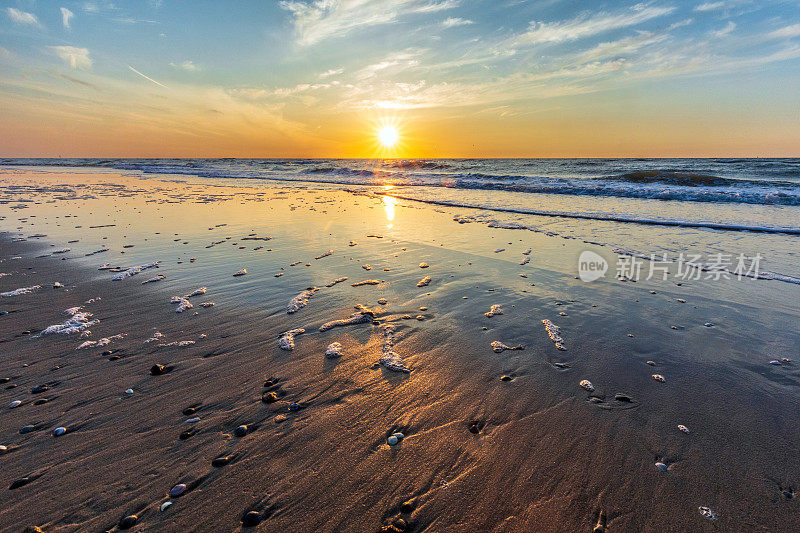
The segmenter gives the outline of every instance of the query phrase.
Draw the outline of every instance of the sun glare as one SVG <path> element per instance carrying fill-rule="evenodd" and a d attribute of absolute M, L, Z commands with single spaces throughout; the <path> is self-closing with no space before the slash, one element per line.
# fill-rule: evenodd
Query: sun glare
<path fill-rule="evenodd" d="M 388 125 L 380 128 L 377 133 L 378 139 L 381 145 L 386 148 L 392 148 L 398 143 L 399 139 L 399 135 L 397 129 L 392 126 Z"/>

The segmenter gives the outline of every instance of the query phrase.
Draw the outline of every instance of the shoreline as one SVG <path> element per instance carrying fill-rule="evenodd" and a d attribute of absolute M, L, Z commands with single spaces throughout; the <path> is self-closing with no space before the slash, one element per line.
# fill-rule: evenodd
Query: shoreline
<path fill-rule="evenodd" d="M 14 242 L 1 235 L 0 292 L 39 284 L 41 290 L 0 300 L 0 333 L 5 355 L 0 374 L 12 378 L 0 391 L 2 461 L 7 505 L 0 515 L 0 528 L 37 525 L 48 531 L 109 530 L 127 514 L 137 513 L 142 527 L 174 532 L 201 527 L 236 530 L 247 511 L 259 512 L 266 530 L 374 531 L 403 519 L 407 530 L 590 531 L 602 510 L 610 530 L 796 528 L 800 522 L 786 493 L 798 484 L 796 393 L 800 375 L 794 363 L 771 367 L 768 360 L 798 352 L 800 340 L 788 334 L 799 313 L 789 294 L 763 283 L 740 294 L 741 284 L 690 284 L 605 282 L 587 285 L 550 266 L 570 258 L 580 244 L 536 234 L 455 222 L 450 213 L 328 191 L 275 189 L 232 192 L 190 184 L 144 182 L 98 173 L 85 191 L 56 176 L 60 189 L 41 192 L 43 203 L 14 211 L 27 233 L 46 233 L 61 246 L 70 234 L 80 239 L 68 253 L 39 258 L 44 243 Z M 64 310 L 100 296 L 102 300 L 84 306 L 99 320 L 90 337 L 36 336 L 36 331 L 65 320 Z M 89 263 L 135 266 L 161 260 L 160 266 L 118 282 Z M 380 368 L 387 324 L 395 328 L 393 347 L 411 374 Z M 319 332 L 321 324 L 349 317 L 358 303 L 374 310 L 376 324 L 364 322 Z M 179 314 L 169 300 L 201 287 L 208 292 L 188 299 L 195 307 Z M 287 303 L 311 286 L 320 287 L 296 313 L 286 314 Z M 295 327 L 304 329 L 291 352 L 279 348 L 280 334 Z M 558 350 L 542 323 L 546 318 L 558 325 L 566 351 Z M 765 291 L 786 302 L 771 309 L 747 295 Z M 50 383 L 46 403 L 33 405 L 32 387 Z M 76 349 L 81 342 L 120 335 L 106 346 Z M 496 340 L 526 349 L 493 353 L 490 343 Z M 340 341 L 343 357 L 326 358 L 326 346 Z M 81 255 L 105 242 L 111 251 L 87 258 Z M 154 363 L 174 368 L 160 376 L 149 375 Z M 180 482 L 190 490 L 170 499 L 168 491 Z M 533 248 L 531 265 L 518 265 L 524 249 Z M 12 481 L 42 474 L 23 486 L 8 491 Z M 697 509 L 708 506 L 717 516 L 708 522 Z M 593 382 L 591 394 L 578 386 L 583 378 Z M 486 317 L 492 305 L 500 305 L 504 314 Z M 68 428 L 64 436 L 49 435 L 58 424 Z M 400 444 L 388 445 L 388 437 L 403 432 Z M 230 460 L 221 468 L 210 463 L 223 455 Z M 425 275 L 433 278 L 429 287 L 415 287 Z M 145 344 L 156 329 L 164 340 Z M 234 434 L 241 424 L 249 425 L 246 436 Z M 142 285 L 153 273 L 166 279 Z M 187 347 L 157 345 L 193 340 Z M 27 423 L 36 426 L 31 433 L 17 433 Z M 328 288 L 326 283 L 345 276 L 349 279 Z M 351 286 L 375 278 L 378 285 Z M 24 405 L 7 409 L 14 397 Z M 261 401 L 273 391 L 278 401 Z"/>

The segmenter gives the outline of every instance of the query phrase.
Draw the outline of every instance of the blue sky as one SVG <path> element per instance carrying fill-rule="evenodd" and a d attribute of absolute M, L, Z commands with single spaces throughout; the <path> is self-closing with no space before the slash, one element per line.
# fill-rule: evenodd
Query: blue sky
<path fill-rule="evenodd" d="M 779 0 L 657 1 L 648 2 L 549 0 L 290 0 L 278 2 L 117 1 L 53 2 L 24 0 L 0 2 L 0 134 L 0 155 L 252 155 L 351 155 L 365 152 L 369 129 L 382 120 L 396 121 L 407 134 L 409 154 L 440 155 L 800 155 L 800 2 Z"/>

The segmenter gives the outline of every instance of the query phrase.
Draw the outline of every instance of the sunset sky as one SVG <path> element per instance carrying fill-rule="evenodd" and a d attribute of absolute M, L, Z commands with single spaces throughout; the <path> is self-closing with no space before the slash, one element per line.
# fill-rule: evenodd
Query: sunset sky
<path fill-rule="evenodd" d="M 552 0 L 442 0 L 132 1 L 53 2 L 0 0 L 0 156 L 365 157 L 800 156 L 800 3 L 796 0 L 657 0 L 648 2 Z M 391 151 L 378 145 L 375 132 L 387 124 L 396 126 L 401 140 Z"/>

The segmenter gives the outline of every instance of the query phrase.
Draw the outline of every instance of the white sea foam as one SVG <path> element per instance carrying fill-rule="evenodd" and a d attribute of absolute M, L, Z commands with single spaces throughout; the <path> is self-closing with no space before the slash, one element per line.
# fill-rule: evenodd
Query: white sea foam
<path fill-rule="evenodd" d="M 507 350 L 524 350 L 524 345 L 509 346 L 505 344 L 500 341 L 494 341 L 490 343 L 492 350 L 496 353 L 501 353 Z"/>
<path fill-rule="evenodd" d="M 357 311 L 345 319 L 339 319 L 324 323 L 319 329 L 320 333 L 333 328 L 355 324 L 371 322 L 374 318 L 374 312 L 360 304 L 356 306 Z"/>
<path fill-rule="evenodd" d="M 358 282 L 352 284 L 353 287 L 357 287 L 365 285 L 377 285 L 381 282 L 378 280 L 370 279 Z"/>
<path fill-rule="evenodd" d="M 41 335 L 58 334 L 63 334 L 67 335 L 81 332 L 94 325 L 99 323 L 99 320 L 91 320 L 92 314 L 87 312 L 80 311 L 80 308 L 70 308 L 64 312 L 71 316 L 62 323 L 49 326 L 42 331 Z"/>
<path fill-rule="evenodd" d="M 287 313 L 292 314 L 298 311 L 302 308 L 306 306 L 310 297 L 316 292 L 321 289 L 315 287 L 310 287 L 296 296 L 288 303 L 287 308 Z"/>
<path fill-rule="evenodd" d="M 483 314 L 488 318 L 490 318 L 496 315 L 502 315 L 504 314 L 502 309 L 500 305 L 496 304 L 492 305 L 491 304 L 490 310 Z"/>
<path fill-rule="evenodd" d="M 329 250 L 325 252 L 324 252 L 318 256 L 315 257 L 316 260 L 318 260 L 331 255 L 335 252 L 333 250 Z"/>
<path fill-rule="evenodd" d="M 560 328 L 553 323 L 547 319 L 542 320 L 542 321 L 550 338 L 553 342 L 558 350 L 566 350 L 563 344 L 563 339 L 560 335 Z"/>
<path fill-rule="evenodd" d="M 35 285 L 35 286 L 25 287 L 16 289 L 12 291 L 0 293 L 0 297 L 11 297 L 15 296 L 28 294 L 42 288 L 40 285 Z"/>
<path fill-rule="evenodd" d="M 176 313 L 181 313 L 193 307 L 193 304 L 189 300 L 184 297 L 172 297 L 170 302 L 174 304 L 178 304 L 178 306 L 175 310 Z"/>
<path fill-rule="evenodd" d="M 279 342 L 280 348 L 287 351 L 291 351 L 295 349 L 295 344 L 294 340 L 295 336 L 305 333 L 306 330 L 302 328 L 297 328 L 284 332 L 281 337 Z"/>
<path fill-rule="evenodd" d="M 145 270 L 152 268 L 158 268 L 160 261 L 155 261 L 155 262 L 147 264 L 137 266 L 129 268 L 119 273 L 114 275 L 111 279 L 116 281 L 123 280 L 129 277 L 135 276 Z"/>
<path fill-rule="evenodd" d="M 156 276 L 148 279 L 142 282 L 142 284 L 145 284 L 157 282 L 162 280 L 166 278 L 166 276 L 162 274 L 160 274 Z"/>
<path fill-rule="evenodd" d="M 395 328 L 391 325 L 386 325 L 384 328 L 384 340 L 382 354 L 380 360 L 380 364 L 389 370 L 396 372 L 409 373 L 412 371 L 403 363 L 401 356 L 398 353 L 394 351 L 394 334 Z"/>
<path fill-rule="evenodd" d="M 349 278 L 347 277 L 340 277 L 326 284 L 326 287 L 331 287 L 339 283 L 346 281 Z"/>
<path fill-rule="evenodd" d="M 86 341 L 79 345 L 76 349 L 83 349 L 93 347 L 100 347 L 108 345 L 113 340 L 119 339 L 123 338 L 124 334 L 118 334 L 110 337 L 105 337 L 100 339 L 96 341 Z"/>

